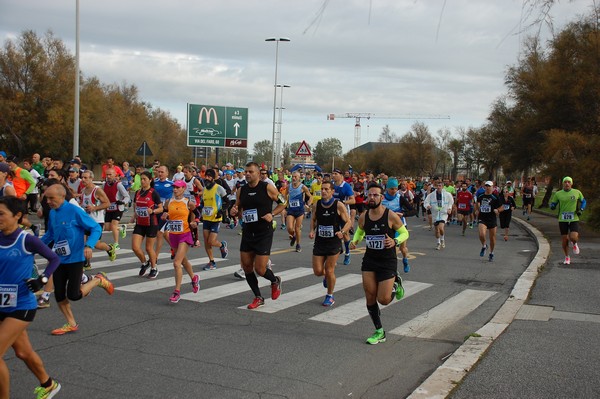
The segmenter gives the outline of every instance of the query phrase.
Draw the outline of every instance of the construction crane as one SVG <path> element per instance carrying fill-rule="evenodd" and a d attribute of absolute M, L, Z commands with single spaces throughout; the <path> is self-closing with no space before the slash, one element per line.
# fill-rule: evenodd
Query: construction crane
<path fill-rule="evenodd" d="M 379 115 L 372 113 L 346 113 L 342 114 L 327 114 L 327 120 L 334 120 L 337 118 L 355 118 L 354 148 L 360 146 L 361 136 L 361 123 L 360 125 L 361 118 L 372 119 L 376 118 L 383 119 L 410 119 L 414 120 L 427 119 L 450 119 L 450 116 L 442 115 L 411 115 L 413 114 L 394 116 L 396 115 Z"/>

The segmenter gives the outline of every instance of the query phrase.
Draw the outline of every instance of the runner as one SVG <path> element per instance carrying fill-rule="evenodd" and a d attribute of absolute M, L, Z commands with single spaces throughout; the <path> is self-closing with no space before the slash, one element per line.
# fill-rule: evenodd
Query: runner
<path fill-rule="evenodd" d="M 399 181 L 395 178 L 389 178 L 382 199 L 382 205 L 386 208 L 397 214 L 401 219 L 402 223 L 406 226 L 404 216 L 404 209 L 410 207 L 408 201 L 399 191 Z M 404 272 L 407 273 L 410 271 L 410 266 L 408 260 L 408 255 L 407 242 L 403 241 L 400 247 L 403 258 L 403 264 Z"/>
<path fill-rule="evenodd" d="M 523 216 L 527 215 L 527 220 L 530 220 L 531 215 L 535 200 L 534 193 L 533 185 L 530 177 L 526 182 L 521 192 L 523 204 Z"/>
<path fill-rule="evenodd" d="M 173 248 L 175 252 L 173 263 L 175 274 L 175 287 L 170 299 L 170 303 L 178 303 L 180 299 L 180 294 L 182 279 L 182 266 L 191 278 L 192 292 L 197 293 L 199 289 L 199 276 L 194 274 L 191 264 L 186 256 L 189 247 L 194 245 L 191 234 L 190 227 L 196 225 L 193 212 L 196 207 L 194 202 L 184 197 L 184 193 L 186 186 L 185 181 L 179 180 L 173 183 L 173 197 L 167 201 L 164 207 L 165 211 L 162 216 L 165 220 L 168 218 L 169 239 L 171 248 Z"/>
<path fill-rule="evenodd" d="M 60 265 L 53 274 L 55 289 L 55 298 L 61 311 L 65 317 L 67 323 L 51 332 L 52 335 L 61 335 L 77 331 L 79 327 L 73 314 L 69 301 L 77 301 L 88 295 L 97 286 L 103 288 L 111 296 L 115 288 L 104 272 L 99 273 L 82 285 L 83 266 L 86 258 L 92 259 L 92 249 L 100 238 L 102 233 L 100 226 L 87 213 L 77 206 L 65 201 L 66 190 L 61 184 L 54 184 L 46 189 L 45 196 L 51 208 L 48 229 L 41 239 L 45 244 L 53 243 L 53 251 L 60 257 Z M 89 231 L 89 236 L 84 246 L 84 235 Z"/>
<path fill-rule="evenodd" d="M 105 173 L 106 177 L 105 182 L 102 188 L 106 194 L 110 202 L 110 206 L 106 209 L 105 218 L 105 230 L 112 231 L 114 243 L 117 249 L 120 249 L 119 242 L 119 235 L 122 239 L 126 237 L 126 225 L 120 225 L 121 220 L 124 210 L 124 204 L 129 203 L 130 199 L 128 191 L 125 188 L 117 179 L 117 175 L 114 168 L 106 168 Z"/>
<path fill-rule="evenodd" d="M 163 214 L 163 206 L 160 196 L 154 189 L 154 183 L 151 173 L 147 171 L 143 171 L 140 175 L 140 180 L 141 188 L 134 194 L 133 209 L 133 214 L 130 222 L 135 222 L 132 238 L 132 250 L 141 262 L 139 274 L 140 277 L 144 276 L 148 268 L 150 268 L 148 279 L 155 279 L 158 275 L 159 271 L 157 267 L 158 258 L 154 248 L 155 241 L 158 231 L 158 215 Z M 146 238 L 145 248 L 148 258 L 141 248 L 141 243 Z"/>
<path fill-rule="evenodd" d="M 458 217 L 458 221 L 462 226 L 462 234 L 464 237 L 467 226 L 468 225 L 470 229 L 474 226 L 468 220 L 473 212 L 474 202 L 473 196 L 469 190 L 466 182 L 462 182 L 459 190 L 456 195 L 456 205 Z"/>
<path fill-rule="evenodd" d="M 200 197 L 202 193 L 203 187 L 202 181 L 198 177 L 194 176 L 195 171 L 191 165 L 187 165 L 183 167 L 183 179 L 186 184 L 186 188 L 184 193 L 184 197 L 189 199 L 193 199 L 195 204 L 200 204 Z M 198 227 L 191 229 L 193 241 L 194 241 L 194 247 L 200 246 Z M 197 223 L 201 220 L 200 208 L 198 206 L 194 211 L 194 215 Z"/>
<path fill-rule="evenodd" d="M 1 292 L 0 315 L 0 398 L 10 398 L 10 380 L 9 369 L 4 360 L 4 356 L 9 347 L 13 348 L 15 355 L 24 362 L 41 384 L 33 391 L 37 398 L 52 398 L 60 391 L 61 385 L 49 376 L 41 359 L 32 346 L 27 333 L 27 328 L 34 319 L 37 305 L 34 293 L 40 290 L 59 265 L 60 261 L 57 255 L 37 238 L 22 231 L 19 226 L 22 217 L 26 212 L 25 202 L 13 196 L 0 197 L 0 282 Z M 37 253 L 49 262 L 45 270 L 37 279 L 30 279 L 34 265 L 34 257 Z"/>
<path fill-rule="evenodd" d="M 435 232 L 435 236 L 437 241 L 436 250 L 439 250 L 445 248 L 445 224 L 447 223 L 448 217 L 452 211 L 454 201 L 452 195 L 448 191 L 444 190 L 444 184 L 440 181 L 436 181 L 436 190 L 430 193 L 426 198 L 424 202 L 425 207 L 432 215 L 432 219 L 434 220 Z"/>
<path fill-rule="evenodd" d="M 173 194 L 173 181 L 168 179 L 168 169 L 166 165 L 160 165 L 156 159 L 154 170 L 157 176 L 154 181 L 154 188 L 158 193 L 161 199 L 163 206 L 163 210 L 166 210 L 165 204 L 167 200 L 171 198 Z M 165 227 L 168 219 L 162 217 L 162 214 L 157 214 L 157 218 L 159 219 L 158 231 L 156 241 L 156 254 L 159 255 L 163 244 L 163 240 L 167 240 L 169 243 L 169 233 Z M 171 259 L 174 259 L 175 255 L 173 247 L 171 250 Z"/>
<path fill-rule="evenodd" d="M 248 309 L 255 309 L 265 304 L 258 283 L 257 274 L 263 277 L 271 282 L 271 297 L 274 301 L 281 295 L 281 278 L 274 275 L 272 271 L 267 268 L 273 239 L 273 220 L 276 215 L 282 212 L 286 204 L 285 197 L 278 192 L 275 186 L 260 179 L 259 164 L 250 161 L 246 166 L 245 172 L 247 183 L 238 191 L 236 203 L 231 209 L 232 215 L 241 214 L 243 222 L 243 232 L 240 247 L 240 261 L 245 273 L 247 283 L 255 296 L 253 302 L 248 305 Z M 272 205 L 275 200 L 278 204 L 273 210 Z"/>
<path fill-rule="evenodd" d="M 508 241 L 509 229 L 512 216 L 512 211 L 516 208 L 516 204 L 513 196 L 514 194 L 514 190 L 512 196 L 510 191 L 506 186 L 503 191 L 502 196 L 500 196 L 500 202 L 503 208 L 503 212 L 499 213 L 500 227 L 502 229 L 504 229 L 504 241 Z"/>
<path fill-rule="evenodd" d="M 342 172 L 340 168 L 335 168 L 332 173 L 331 177 L 334 184 L 334 198 L 341 201 L 347 206 L 355 203 L 354 191 L 350 185 L 344 181 Z M 343 264 L 348 266 L 350 263 L 350 258 L 351 258 L 349 245 L 350 243 L 350 237 L 349 232 L 345 232 L 343 240 L 344 242 L 345 254 Z M 350 214 L 349 207 L 347 212 Z"/>
<path fill-rule="evenodd" d="M 409 235 L 408 231 L 397 214 L 384 207 L 382 203 L 383 193 L 383 188 L 373 182 L 368 186 L 367 199 L 367 211 L 360 215 L 357 229 L 350 245 L 350 249 L 355 249 L 357 244 L 366 237 L 366 249 L 361 268 L 366 301 L 366 306 L 375 328 L 374 334 L 367 339 L 365 343 L 373 345 L 386 341 L 386 336 L 380 318 L 380 310 L 378 304 L 387 305 L 395 298 L 399 301 L 404 295 L 404 289 L 402 285 L 402 279 L 398 276 L 397 265 L 396 247 L 408 239 Z"/>
<path fill-rule="evenodd" d="M 203 235 L 205 250 L 208 256 L 209 260 L 208 264 L 202 270 L 215 270 L 217 267 L 214 259 L 212 247 L 219 247 L 222 258 L 226 258 L 228 253 L 227 241 L 218 241 L 218 236 L 220 225 L 223 219 L 223 213 L 227 211 L 227 191 L 220 185 L 215 182 L 216 172 L 214 169 L 208 169 L 205 175 L 204 188 L 201 201 L 203 226 Z"/>
<path fill-rule="evenodd" d="M 344 205 L 333 198 L 333 188 L 331 182 L 324 182 L 321 187 L 321 192 L 322 198 L 312 205 L 312 211 L 314 217 L 311 218 L 311 225 L 309 234 L 309 238 L 315 240 L 312 259 L 313 271 L 316 276 L 324 276 L 323 284 L 327 291 L 326 297 L 323 302 L 323 306 L 332 306 L 335 302 L 333 294 L 336 280 L 335 271 L 336 263 L 341 251 L 341 240 L 345 232 L 351 228 L 352 222 Z"/>
<path fill-rule="evenodd" d="M 288 189 L 287 200 L 288 204 L 286 220 L 286 224 L 290 241 L 290 246 L 295 246 L 296 252 L 301 252 L 301 229 L 305 214 L 305 198 L 307 198 L 306 205 L 311 206 L 312 204 L 312 197 L 308 188 L 300 181 L 300 172 L 296 171 L 292 173 L 292 181 Z"/>
<path fill-rule="evenodd" d="M 569 248 L 569 242 L 572 242 L 573 253 L 577 255 L 581 252 L 578 246 L 579 236 L 578 228 L 579 222 L 579 217 L 586 206 L 586 200 L 583 195 L 579 190 L 572 188 L 573 182 L 572 178 L 568 176 L 562 179 L 563 189 L 553 194 L 550 203 L 552 211 L 558 207 L 558 218 L 562 241 L 562 248 L 565 255 L 564 265 L 570 265 Z"/>
<path fill-rule="evenodd" d="M 486 233 L 489 233 L 489 260 L 491 263 L 494 259 L 494 250 L 496 241 L 497 221 L 497 215 L 504 209 L 499 200 L 493 193 L 493 181 L 486 181 L 484 185 L 485 189 L 485 193 L 477 197 L 477 208 L 478 220 L 479 238 L 482 245 L 482 248 L 480 252 L 480 257 L 484 257 L 488 247 L 486 243 Z"/>

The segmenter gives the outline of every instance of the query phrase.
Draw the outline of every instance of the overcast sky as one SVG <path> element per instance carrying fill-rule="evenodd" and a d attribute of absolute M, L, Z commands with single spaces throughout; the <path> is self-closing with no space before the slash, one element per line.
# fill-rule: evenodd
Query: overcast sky
<path fill-rule="evenodd" d="M 282 141 L 288 143 L 305 140 L 312 146 L 326 137 L 339 138 L 346 152 L 354 146 L 354 119 L 327 120 L 327 114 L 368 113 L 385 116 L 422 115 L 449 115 L 449 120 L 423 120 L 434 135 L 440 128 L 479 127 L 486 122 L 492 102 L 506 91 L 504 80 L 507 67 L 516 63 L 525 34 L 518 34 L 524 10 L 524 0 L 172 0 L 165 1 L 132 0 L 80 0 L 80 66 L 85 77 L 96 76 L 104 83 L 133 84 L 139 88 L 140 99 L 169 112 L 185 127 L 186 103 L 243 107 L 249 108 L 248 150 L 255 142 L 272 138 L 273 90 L 275 70 L 275 43 L 264 41 L 270 37 L 286 37 L 292 40 L 279 46 L 278 83 L 290 85 L 283 93 L 283 116 Z M 42 36 L 49 28 L 75 53 L 75 0 L 0 0 L 0 36 L 3 42 L 30 28 Z M 386 123 L 397 136 L 405 134 L 416 120 L 378 118 L 362 121 L 361 143 L 375 141 Z M 562 0 L 552 8 L 555 30 L 589 10 L 593 0 Z M 549 29 L 542 27 L 542 37 L 550 37 Z"/>

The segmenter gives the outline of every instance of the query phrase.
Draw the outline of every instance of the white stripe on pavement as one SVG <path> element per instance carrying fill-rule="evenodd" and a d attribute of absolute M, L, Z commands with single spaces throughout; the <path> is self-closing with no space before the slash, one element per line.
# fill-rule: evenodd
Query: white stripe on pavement
<path fill-rule="evenodd" d="M 495 291 L 484 291 L 467 289 L 406 323 L 390 331 L 388 333 L 399 335 L 421 338 L 432 338 L 439 333 L 448 327 L 466 316 L 495 294 Z"/>
<path fill-rule="evenodd" d="M 315 299 L 321 297 L 325 296 L 326 290 L 320 282 L 311 286 L 287 293 L 283 289 L 283 293 L 277 300 L 265 299 L 265 306 L 257 308 L 253 311 L 268 313 L 274 313 Z M 336 279 L 335 287 L 336 291 L 342 290 L 359 284 L 362 282 L 362 276 L 357 274 L 348 274 Z M 245 309 L 248 307 L 244 306 L 239 309 Z"/>
<path fill-rule="evenodd" d="M 92 270 L 98 270 L 120 266 L 124 266 L 129 264 L 134 265 L 138 264 L 138 270 L 140 265 L 138 257 L 134 255 L 134 256 L 123 257 L 119 257 L 114 261 L 106 260 L 94 262 L 94 257 L 91 261 Z M 158 259 L 170 258 L 170 253 L 161 253 Z"/>
<path fill-rule="evenodd" d="M 214 287 L 204 290 L 201 288 L 198 294 L 188 293 L 181 296 L 182 299 L 198 302 L 202 303 L 245 292 L 251 292 L 246 281 L 240 281 L 232 283 L 226 284 Z M 277 273 L 277 276 L 281 277 L 284 285 L 286 280 L 291 280 L 313 274 L 312 268 L 295 268 Z M 259 287 L 270 286 L 271 283 L 267 280 L 259 276 Z"/>
<path fill-rule="evenodd" d="M 366 310 L 365 299 L 361 298 L 350 303 L 335 307 L 330 310 L 310 318 L 312 320 L 339 325 L 348 325 L 364 317 L 368 316 L 368 311 Z M 405 295 L 402 300 L 423 290 L 432 286 L 432 284 L 412 281 L 404 281 L 403 286 L 405 290 Z M 398 301 L 394 301 L 389 304 L 380 308 L 384 308 L 393 304 L 398 303 Z"/>
<path fill-rule="evenodd" d="M 170 275 L 168 278 L 154 279 L 150 280 L 144 277 L 141 278 L 146 281 L 139 283 L 137 283 L 120 287 L 115 287 L 116 290 L 138 293 L 153 291 L 174 286 L 174 276 Z M 240 264 L 209 271 L 205 271 L 203 270 L 195 273 L 200 275 L 200 281 L 230 274 L 240 269 Z M 208 257 L 194 259 L 189 262 L 194 266 L 207 263 L 209 259 Z M 182 283 L 190 283 L 191 280 L 184 269 Z M 134 276 L 138 274 L 139 270 L 135 273 L 132 273 L 136 270 L 127 271 L 134 274 Z M 215 259 L 216 262 L 220 262 L 227 259 Z M 172 267 L 166 270 L 173 271 Z M 109 278 L 112 278 L 109 273 Z"/>

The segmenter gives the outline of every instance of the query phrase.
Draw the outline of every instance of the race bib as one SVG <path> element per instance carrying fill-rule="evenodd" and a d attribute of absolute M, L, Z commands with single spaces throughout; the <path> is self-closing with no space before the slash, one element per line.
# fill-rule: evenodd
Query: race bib
<path fill-rule="evenodd" d="M 289 205 L 292 208 L 297 208 L 301 206 L 300 201 L 301 200 L 295 199 L 294 200 L 290 200 Z"/>
<path fill-rule="evenodd" d="M 183 233 L 183 221 L 179 220 L 173 220 L 175 221 L 170 221 L 169 226 L 170 231 L 172 232 L 179 233 Z"/>
<path fill-rule="evenodd" d="M 202 214 L 205 216 L 212 216 L 213 214 L 213 209 L 214 208 L 205 206 L 205 207 L 202 208 Z"/>
<path fill-rule="evenodd" d="M 563 212 L 562 215 L 562 220 L 574 220 L 574 212 Z"/>
<path fill-rule="evenodd" d="M 115 203 L 111 203 L 107 209 L 107 211 L 117 211 L 118 209 L 118 205 Z"/>
<path fill-rule="evenodd" d="M 321 237 L 326 238 L 330 238 L 334 237 L 334 230 L 333 226 L 323 226 L 319 225 L 318 228 L 318 236 Z"/>
<path fill-rule="evenodd" d="M 384 248 L 384 241 L 386 236 L 384 235 L 367 235 L 366 238 L 366 246 L 368 249 L 379 250 L 383 250 Z"/>
<path fill-rule="evenodd" d="M 317 190 L 314 192 L 314 196 L 319 197 L 321 197 L 321 190 Z"/>
<path fill-rule="evenodd" d="M 148 207 L 136 207 L 136 215 L 139 217 L 149 217 Z"/>
<path fill-rule="evenodd" d="M 59 256 L 68 256 L 72 253 L 71 252 L 69 244 L 67 240 L 63 240 L 55 243 L 53 247 L 53 251 Z"/>
<path fill-rule="evenodd" d="M 531 198 L 531 194 L 524 194 L 524 197 L 527 198 Z"/>
<path fill-rule="evenodd" d="M 8 284 L 0 284 L 0 308 L 8 308 L 17 306 L 18 290 L 18 285 Z"/>
<path fill-rule="evenodd" d="M 510 210 L 510 204 L 504 204 L 504 210 Z"/>
<path fill-rule="evenodd" d="M 248 210 L 244 210 L 243 213 L 243 222 L 246 223 L 253 223 L 258 221 L 259 220 L 258 216 L 258 212 L 257 209 L 250 209 Z"/>
<path fill-rule="evenodd" d="M 459 203 L 458 205 L 458 209 L 465 209 L 467 208 L 467 204 L 463 203 Z"/>
<path fill-rule="evenodd" d="M 491 211 L 491 206 L 489 205 L 482 205 L 480 208 L 480 212 L 485 213 L 490 213 Z"/>

